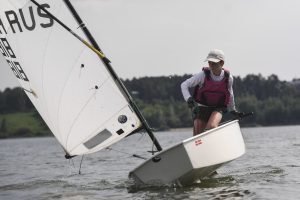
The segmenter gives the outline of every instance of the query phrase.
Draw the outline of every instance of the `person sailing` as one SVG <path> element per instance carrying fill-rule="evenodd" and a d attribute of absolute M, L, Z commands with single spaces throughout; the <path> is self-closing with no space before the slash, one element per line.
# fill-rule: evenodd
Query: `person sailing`
<path fill-rule="evenodd" d="M 209 67 L 204 67 L 201 72 L 194 75 L 190 78 L 184 81 L 181 85 L 181 89 L 185 102 L 186 100 L 190 109 L 191 107 L 193 116 L 194 128 L 193 135 L 197 135 L 205 130 L 214 128 L 218 126 L 221 121 L 223 114 L 229 110 L 232 114 L 236 115 L 240 115 L 243 113 L 238 112 L 235 107 L 234 95 L 232 86 L 233 84 L 233 77 L 228 70 L 223 68 L 225 61 L 224 51 L 217 49 L 212 49 L 209 53 L 205 61 L 209 62 L 208 63 Z M 189 88 L 193 88 L 194 86 L 194 92 L 192 96 L 190 93 Z"/>

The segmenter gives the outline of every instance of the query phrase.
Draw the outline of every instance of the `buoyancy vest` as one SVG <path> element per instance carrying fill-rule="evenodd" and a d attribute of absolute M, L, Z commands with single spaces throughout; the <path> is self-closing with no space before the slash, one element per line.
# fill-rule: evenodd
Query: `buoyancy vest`
<path fill-rule="evenodd" d="M 196 102 L 197 102 L 204 105 L 211 106 L 223 107 L 227 107 L 229 103 L 230 95 L 228 88 L 230 74 L 228 70 L 224 69 L 224 78 L 220 81 L 215 81 L 211 79 L 210 75 L 211 71 L 208 67 L 206 67 L 202 69 L 205 73 L 205 77 L 204 82 L 202 86 L 198 85 L 195 87 L 193 96 Z"/>

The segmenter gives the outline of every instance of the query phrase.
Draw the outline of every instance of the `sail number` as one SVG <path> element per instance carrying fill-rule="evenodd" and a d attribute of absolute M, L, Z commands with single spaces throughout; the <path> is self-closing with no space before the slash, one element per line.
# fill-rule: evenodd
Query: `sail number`
<path fill-rule="evenodd" d="M 9 43 L 6 38 L 2 38 L 1 36 L 0 41 L 0 51 L 5 58 L 11 69 L 14 73 L 17 78 L 22 80 L 25 81 L 29 81 L 19 62 L 15 60 L 17 59 L 14 52 L 11 47 Z"/>

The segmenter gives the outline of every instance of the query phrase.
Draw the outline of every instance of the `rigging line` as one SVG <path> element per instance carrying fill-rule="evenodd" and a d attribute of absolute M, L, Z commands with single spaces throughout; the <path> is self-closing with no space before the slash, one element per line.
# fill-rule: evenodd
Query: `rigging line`
<path fill-rule="evenodd" d="M 100 57 L 108 63 L 110 62 L 108 58 L 106 58 L 106 57 L 102 51 L 98 50 L 93 46 L 86 41 L 77 34 L 74 32 L 67 26 L 57 18 L 51 13 L 38 3 L 34 0 L 29 0 L 33 3 L 39 8 L 42 10 L 54 20 L 64 28 L 70 33 L 74 36 L 85 45 L 94 52 Z"/>
<path fill-rule="evenodd" d="M 37 98 L 37 96 L 35 92 L 31 89 L 29 90 L 22 87 L 22 89 L 26 92 L 30 93 L 35 97 Z"/>
<path fill-rule="evenodd" d="M 154 155 L 154 143 L 153 141 L 152 148 L 152 155 Z"/>
<path fill-rule="evenodd" d="M 105 149 L 110 150 L 121 153 L 132 156 L 138 158 L 146 160 L 148 159 L 144 157 L 136 154 L 131 154 L 126 152 L 111 148 L 112 147 L 108 147 Z"/>
<path fill-rule="evenodd" d="M 141 133 L 140 131 L 140 138 L 138 139 L 139 141 L 142 140 L 143 136 L 144 137 L 146 133 L 146 131 L 142 131 Z"/>
<path fill-rule="evenodd" d="M 74 169 L 75 167 L 75 165 L 73 159 L 69 159 L 68 162 L 69 160 L 69 167 L 71 164 L 71 162 Z"/>
<path fill-rule="evenodd" d="M 77 27 L 77 29 L 82 28 L 86 27 L 85 26 L 85 25 L 86 24 L 82 23 L 78 25 L 80 26 Z"/>
<path fill-rule="evenodd" d="M 65 145 L 67 148 L 68 144 L 69 137 L 74 126 L 81 114 L 84 110 L 86 107 L 90 102 L 95 95 L 96 95 L 97 91 L 94 91 L 92 95 L 91 93 L 91 95 L 86 102 L 79 111 L 79 112 L 74 119 L 68 131 L 68 132 L 66 139 L 66 143 Z"/>
<path fill-rule="evenodd" d="M 103 81 L 100 86 L 96 86 L 98 87 L 91 95 L 87 100 L 85 104 L 82 107 L 74 119 L 68 131 L 66 142 L 66 146 L 67 148 L 67 143 L 69 139 L 69 137 L 74 126 L 77 121 L 84 110 L 91 101 L 93 97 L 95 97 L 96 94 L 98 89 L 102 87 L 109 79 L 109 77 Z M 74 147 L 75 148 L 78 146 Z"/>
<path fill-rule="evenodd" d="M 59 101 L 57 109 L 57 121 L 59 122 L 60 117 L 59 116 L 61 109 L 62 105 L 61 107 L 62 102 L 63 94 L 69 82 L 69 80 L 71 77 L 72 76 L 68 76 L 67 80 L 65 82 L 62 87 L 61 93 L 59 97 Z M 78 63 L 79 62 L 81 57 L 84 52 L 85 49 L 83 47 L 82 50 L 78 54 L 79 56 L 75 60 L 72 65 L 73 66 L 75 66 L 70 69 L 70 74 L 75 70 L 76 70 L 76 63 Z M 57 123 L 58 125 L 57 129 L 60 133 L 60 127 L 61 127 L 60 123 Z"/>

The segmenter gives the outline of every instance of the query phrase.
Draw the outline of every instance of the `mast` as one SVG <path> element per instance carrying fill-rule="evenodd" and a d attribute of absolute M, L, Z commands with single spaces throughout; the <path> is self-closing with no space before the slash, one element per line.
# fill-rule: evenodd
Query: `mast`
<path fill-rule="evenodd" d="M 113 78 L 123 95 L 125 97 L 132 108 L 137 115 L 143 126 L 156 147 L 157 150 L 161 152 L 162 148 L 158 141 L 154 135 L 149 125 L 137 106 L 133 99 L 125 87 L 122 82 L 113 69 L 110 64 L 110 62 L 105 56 L 101 50 L 99 46 L 85 25 L 72 5 L 69 0 L 64 0 L 65 3 L 81 28 L 88 39 L 90 41 L 91 45 L 75 33 L 68 27 L 64 24 L 47 10 L 39 4 L 34 0 L 31 0 L 31 1 L 58 23 L 77 38 L 78 39 L 97 54 Z"/>

